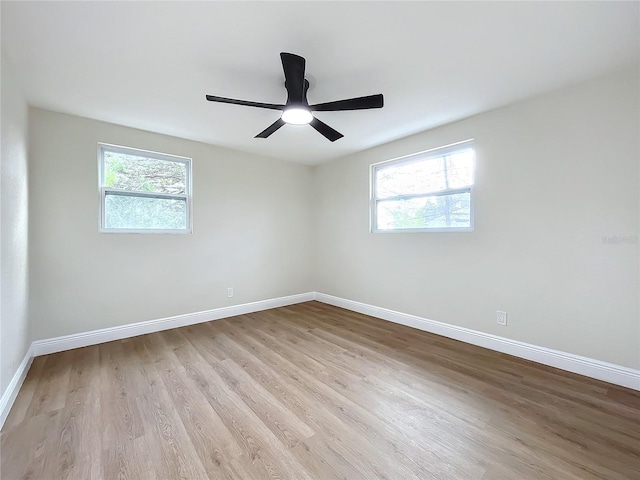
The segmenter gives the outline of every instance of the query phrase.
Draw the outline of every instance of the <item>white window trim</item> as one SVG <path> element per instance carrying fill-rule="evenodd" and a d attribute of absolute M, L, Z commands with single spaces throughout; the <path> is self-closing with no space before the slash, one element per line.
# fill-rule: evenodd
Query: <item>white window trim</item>
<path fill-rule="evenodd" d="M 376 198 L 377 184 L 377 177 L 376 173 L 378 169 L 391 163 L 401 165 L 419 160 L 428 160 L 433 158 L 440 157 L 465 148 L 474 146 L 474 139 L 459 142 L 384 161 L 370 165 L 370 233 L 377 233 L 445 233 L 468 232 L 474 231 L 474 209 L 475 161 L 473 166 L 474 172 L 474 184 L 468 187 L 444 189 L 426 194 L 413 194 L 399 195 L 382 199 Z M 450 227 L 381 229 L 377 229 L 377 204 L 381 201 L 440 196 L 466 192 L 470 193 L 470 227 Z"/>
<path fill-rule="evenodd" d="M 192 159 L 190 158 L 146 150 L 104 143 L 98 143 L 98 168 L 99 176 L 98 180 L 99 192 L 99 222 L 98 229 L 100 233 L 113 234 L 189 234 L 193 232 L 192 222 L 193 218 L 192 211 L 192 192 L 191 177 Z M 127 190 L 103 187 L 104 171 L 103 152 L 105 151 L 139 156 L 143 155 L 149 158 L 185 164 L 186 172 L 185 194 L 168 194 Z M 187 229 L 134 229 L 108 228 L 104 226 L 105 220 L 105 198 L 107 194 L 170 199 L 182 199 L 186 200 Z"/>

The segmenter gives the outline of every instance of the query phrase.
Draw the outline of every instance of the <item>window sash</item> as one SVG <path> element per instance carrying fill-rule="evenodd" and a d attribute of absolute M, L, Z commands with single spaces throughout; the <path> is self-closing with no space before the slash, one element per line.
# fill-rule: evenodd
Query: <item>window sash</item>
<path fill-rule="evenodd" d="M 389 233 L 414 232 L 418 233 L 423 232 L 469 232 L 474 230 L 474 207 L 472 186 L 462 189 L 450 190 L 438 192 L 434 194 L 419 194 L 402 196 L 398 196 L 390 198 L 386 198 L 374 199 L 372 209 L 373 210 L 371 231 L 374 233 Z M 378 204 L 391 201 L 404 200 L 416 198 L 428 198 L 453 195 L 463 193 L 469 193 L 470 197 L 470 226 L 428 227 L 420 227 L 392 228 L 386 229 L 378 227 Z"/>
<path fill-rule="evenodd" d="M 469 186 L 469 187 L 458 188 L 454 189 L 445 189 L 433 192 L 425 193 L 411 194 L 407 194 L 385 197 L 376 197 L 375 200 L 376 202 L 385 201 L 402 200 L 406 200 L 416 198 L 424 198 L 433 197 L 463 193 L 470 193 L 473 187 Z"/>
<path fill-rule="evenodd" d="M 128 190 L 104 187 L 102 188 L 104 196 L 109 195 L 136 197 L 155 198 L 160 199 L 179 200 L 183 200 L 187 201 L 189 196 L 186 194 L 171 194 L 161 193 L 147 192 Z"/>
<path fill-rule="evenodd" d="M 110 188 L 104 186 L 105 177 L 104 166 L 104 151 L 142 157 L 162 161 L 177 163 L 185 165 L 186 174 L 185 175 L 185 195 L 191 195 L 191 158 L 138 149 L 102 143 L 98 143 L 98 150 L 99 172 L 99 184 L 100 188 Z M 121 190 L 119 189 L 111 189 L 114 190 Z"/>
<path fill-rule="evenodd" d="M 387 160 L 374 164 L 373 167 L 377 169 L 381 169 L 391 165 L 399 166 L 421 160 L 429 160 L 434 158 L 448 156 L 466 149 L 473 149 L 474 145 L 474 140 L 466 140 L 457 143 L 424 151 L 403 156 L 393 159 Z"/>
<path fill-rule="evenodd" d="M 101 188 L 100 215 L 100 225 L 99 229 L 101 233 L 139 233 L 162 234 L 188 234 L 192 232 L 192 226 L 191 203 L 188 195 L 157 194 L 146 192 L 138 192 L 113 189 Z M 186 210 L 186 222 L 187 228 L 182 229 L 172 228 L 153 228 L 128 228 L 106 227 L 106 195 L 123 196 L 137 198 L 152 198 L 174 200 L 184 201 Z"/>
<path fill-rule="evenodd" d="M 162 153 L 146 150 L 120 146 L 103 143 L 99 143 L 99 156 L 102 160 L 102 153 L 105 151 L 148 158 L 158 160 L 177 163 L 181 163 L 189 166 L 191 158 Z M 189 173 L 187 168 L 187 175 Z"/>

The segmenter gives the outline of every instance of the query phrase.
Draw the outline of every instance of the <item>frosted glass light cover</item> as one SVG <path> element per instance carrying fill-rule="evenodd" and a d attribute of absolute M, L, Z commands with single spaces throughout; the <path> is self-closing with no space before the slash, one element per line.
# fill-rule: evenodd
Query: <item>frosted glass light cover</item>
<path fill-rule="evenodd" d="M 312 121 L 313 117 L 311 113 L 307 110 L 302 108 L 291 108 L 284 111 L 281 118 L 285 122 L 289 124 L 299 125 L 303 125 L 308 124 Z"/>

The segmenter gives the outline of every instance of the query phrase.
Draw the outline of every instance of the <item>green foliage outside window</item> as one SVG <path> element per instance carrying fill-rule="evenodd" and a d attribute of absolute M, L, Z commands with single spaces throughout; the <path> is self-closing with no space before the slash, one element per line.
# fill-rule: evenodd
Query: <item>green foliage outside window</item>
<path fill-rule="evenodd" d="M 102 152 L 103 170 L 103 185 L 106 189 L 104 200 L 104 227 L 108 229 L 119 229 L 184 230 L 188 228 L 187 195 L 187 164 L 180 161 L 173 161 L 113 151 L 104 148 Z M 167 198 L 167 194 L 184 196 L 180 198 Z"/>

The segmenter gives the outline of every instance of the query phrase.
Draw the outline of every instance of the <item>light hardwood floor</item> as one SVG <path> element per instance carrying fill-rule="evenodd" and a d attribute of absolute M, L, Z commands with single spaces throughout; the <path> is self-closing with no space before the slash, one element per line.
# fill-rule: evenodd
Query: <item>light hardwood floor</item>
<path fill-rule="evenodd" d="M 1 434 L 1 479 L 337 479 L 513 479 L 590 480 L 640 479 L 640 395 L 636 392 L 315 302 L 311 302 L 36 358 Z"/>

